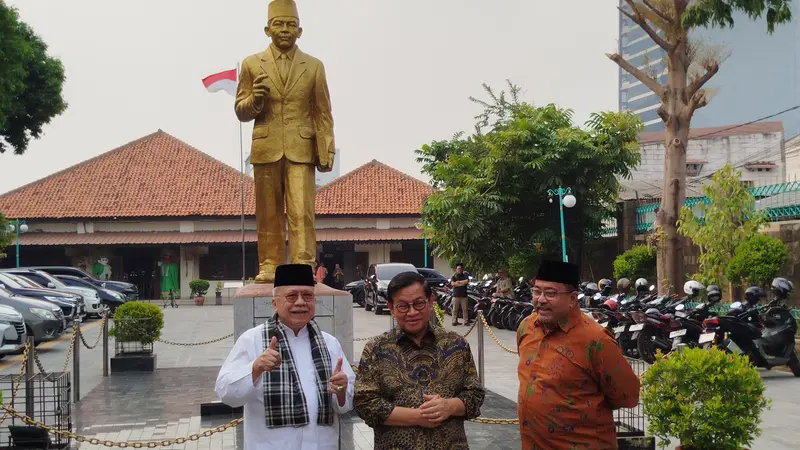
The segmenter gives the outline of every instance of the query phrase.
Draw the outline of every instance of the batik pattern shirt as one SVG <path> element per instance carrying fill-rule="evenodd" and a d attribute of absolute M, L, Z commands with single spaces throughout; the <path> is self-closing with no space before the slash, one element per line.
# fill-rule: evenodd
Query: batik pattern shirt
<path fill-rule="evenodd" d="M 468 449 L 463 420 L 478 417 L 485 394 L 479 380 L 469 345 L 459 334 L 440 328 L 429 328 L 419 346 L 402 329 L 396 328 L 367 343 L 363 351 L 356 379 L 354 405 L 360 416 L 374 431 L 374 450 L 403 449 Z M 433 395 L 437 394 L 444 398 L 460 398 L 465 406 L 465 417 L 451 417 L 435 428 L 387 426 L 383 424 L 395 407 L 418 408 L 424 403 L 423 394 Z"/>
<path fill-rule="evenodd" d="M 548 329 L 539 322 L 535 313 L 523 320 L 517 332 L 519 357 L 518 374 L 519 379 L 518 412 L 523 450 L 580 450 L 617 449 L 616 432 L 612 410 L 624 407 L 633 407 L 638 404 L 640 381 L 622 354 L 613 336 L 578 308 L 574 308 L 555 328 Z"/>

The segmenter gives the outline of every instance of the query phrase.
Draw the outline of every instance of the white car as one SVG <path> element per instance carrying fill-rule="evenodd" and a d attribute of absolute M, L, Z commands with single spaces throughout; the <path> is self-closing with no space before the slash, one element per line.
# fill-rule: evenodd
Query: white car
<path fill-rule="evenodd" d="M 16 352 L 23 348 L 27 337 L 27 333 L 23 316 L 15 309 L 9 306 L 4 305 L 0 305 L 0 358 L 8 354 Z"/>
<path fill-rule="evenodd" d="M 21 268 L 23 269 L 9 269 L 8 272 L 31 281 L 45 288 L 81 295 L 83 303 L 79 308 L 79 312 L 78 316 L 82 318 L 88 314 L 97 316 L 104 310 L 101 304 L 99 296 L 96 291 L 86 288 L 68 286 L 61 281 L 46 272 L 30 269 Z"/>

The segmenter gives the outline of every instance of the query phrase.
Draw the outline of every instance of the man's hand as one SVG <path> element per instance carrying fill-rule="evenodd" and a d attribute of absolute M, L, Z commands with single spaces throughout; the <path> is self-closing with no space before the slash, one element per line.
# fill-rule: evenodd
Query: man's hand
<path fill-rule="evenodd" d="M 266 83 L 267 75 L 265 74 L 261 74 L 256 77 L 253 82 L 252 93 L 254 104 L 258 109 L 262 107 L 266 97 L 270 90 Z"/>
<path fill-rule="evenodd" d="M 333 374 L 328 381 L 328 389 L 330 393 L 335 393 L 337 394 L 345 392 L 348 384 L 347 376 L 341 369 L 343 362 L 343 358 L 339 357 L 333 372 Z"/>
<path fill-rule="evenodd" d="M 281 364 L 281 359 L 280 354 L 277 348 L 277 338 L 273 335 L 268 348 L 253 362 L 252 377 L 254 382 L 262 373 L 270 371 Z"/>
<path fill-rule="evenodd" d="M 439 425 L 453 414 L 449 402 L 438 395 L 423 395 L 424 402 L 419 409 L 422 415 L 425 420 L 422 422 L 427 422 L 429 426 L 427 427 L 434 427 Z M 427 426 L 423 424 L 422 426 Z"/>

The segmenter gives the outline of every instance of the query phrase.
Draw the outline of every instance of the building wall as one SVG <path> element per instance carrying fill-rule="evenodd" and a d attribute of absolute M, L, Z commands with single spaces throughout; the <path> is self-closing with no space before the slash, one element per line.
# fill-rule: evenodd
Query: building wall
<path fill-rule="evenodd" d="M 755 186 L 783 182 L 784 178 L 784 163 L 782 159 L 783 137 L 781 133 L 767 133 L 704 139 L 689 140 L 687 154 L 687 162 L 693 160 L 705 162 L 698 176 L 688 176 L 687 196 L 702 196 L 701 186 L 711 182 L 711 175 L 726 164 L 730 164 L 742 171 L 741 181 L 752 182 Z M 620 180 L 625 188 L 621 198 L 630 198 L 637 197 L 631 191 L 638 189 L 642 192 L 654 192 L 657 197 L 662 185 L 664 169 L 664 143 L 645 143 L 640 146 L 641 162 L 634 171 L 630 180 Z M 775 163 L 775 167 L 768 172 L 747 170 L 745 162 L 766 161 Z"/>
<path fill-rule="evenodd" d="M 789 182 L 800 181 L 800 136 L 798 136 L 785 143 L 786 175 L 786 181 Z"/>

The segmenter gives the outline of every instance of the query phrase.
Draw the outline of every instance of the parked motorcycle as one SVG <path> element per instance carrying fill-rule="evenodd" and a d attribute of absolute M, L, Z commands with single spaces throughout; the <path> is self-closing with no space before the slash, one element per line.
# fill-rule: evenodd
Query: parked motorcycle
<path fill-rule="evenodd" d="M 775 278 L 770 289 L 775 298 L 761 310 L 753 305 L 735 305 L 728 314 L 704 320 L 705 332 L 700 341 L 704 343 L 709 342 L 723 350 L 738 354 L 746 354 L 754 366 L 768 369 L 786 364 L 796 377 L 800 377 L 800 361 L 796 355 L 794 338 L 797 331 L 797 322 L 784 303 L 793 289 L 792 283 L 784 278 Z"/>

